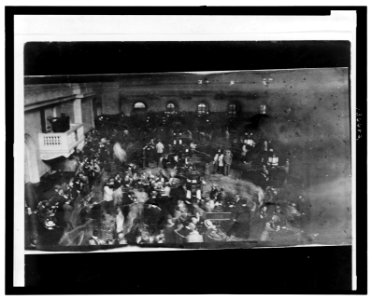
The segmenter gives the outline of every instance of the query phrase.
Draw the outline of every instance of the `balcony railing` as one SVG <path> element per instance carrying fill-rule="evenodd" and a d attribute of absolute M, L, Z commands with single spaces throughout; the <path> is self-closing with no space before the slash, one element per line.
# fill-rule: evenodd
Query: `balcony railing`
<path fill-rule="evenodd" d="M 56 158 L 61 156 L 68 157 L 73 153 L 75 148 L 81 149 L 84 145 L 84 129 L 83 124 L 70 124 L 70 128 L 68 131 L 60 133 L 39 133 L 39 146 L 40 156 L 42 160 L 48 160 Z"/>

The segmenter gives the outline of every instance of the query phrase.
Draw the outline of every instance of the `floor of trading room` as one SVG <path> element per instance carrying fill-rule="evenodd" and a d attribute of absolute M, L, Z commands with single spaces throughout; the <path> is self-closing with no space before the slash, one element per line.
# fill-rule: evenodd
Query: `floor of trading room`
<path fill-rule="evenodd" d="M 349 243 L 351 238 L 350 231 L 350 209 L 347 200 L 340 204 L 340 200 L 345 199 L 345 194 L 351 191 L 336 189 L 341 185 L 348 186 L 348 179 L 341 179 L 337 178 L 330 184 L 321 184 L 311 187 L 305 191 L 301 185 L 289 176 L 286 183 L 281 187 L 278 202 L 272 205 L 267 205 L 267 215 L 272 215 L 279 204 L 283 210 L 288 206 L 288 199 L 295 199 L 301 194 L 312 199 L 311 204 L 306 203 L 307 207 L 301 207 L 303 215 L 299 227 L 292 231 L 283 232 L 270 237 L 270 243 L 260 243 L 264 245 L 279 246 L 306 244 L 332 244 Z M 207 198 L 213 184 L 226 192 L 227 198 L 231 199 L 238 194 L 244 199 L 248 199 L 256 201 L 255 197 L 264 197 L 264 190 L 248 179 L 241 162 L 235 162 L 228 177 L 215 171 L 211 162 L 212 158 L 202 152 L 191 155 L 190 160 L 192 164 L 207 164 L 202 176 L 203 183 L 202 192 L 202 198 Z M 245 241 L 260 242 L 268 218 L 259 213 L 255 213 L 251 218 L 249 227 L 249 237 L 245 238 L 233 236 L 227 237 L 225 246 L 229 247 L 227 242 L 241 242 Z M 104 170 L 101 177 L 91 189 L 89 199 L 90 203 L 100 203 L 103 198 L 103 184 L 111 177 L 119 173 L 124 176 L 126 168 L 119 167 L 117 162 L 110 160 L 110 170 Z M 58 173 L 47 176 L 37 188 L 41 194 L 52 188 L 55 183 L 68 182 L 74 175 L 68 173 Z M 58 230 L 46 230 L 41 228 L 40 245 L 61 245 L 62 232 Z M 144 173 L 156 176 L 162 173 L 162 169 L 153 164 L 143 169 Z M 224 221 L 216 223 L 227 232 L 231 223 Z M 78 215 L 82 205 L 74 205 L 74 210 Z M 59 166 L 67 161 L 63 160 L 55 164 Z M 78 242 L 69 242 L 68 245 L 73 246 Z M 137 141 L 131 146 L 136 149 Z M 132 147 L 127 144 L 127 149 Z M 111 221 L 114 222 L 114 216 Z"/>

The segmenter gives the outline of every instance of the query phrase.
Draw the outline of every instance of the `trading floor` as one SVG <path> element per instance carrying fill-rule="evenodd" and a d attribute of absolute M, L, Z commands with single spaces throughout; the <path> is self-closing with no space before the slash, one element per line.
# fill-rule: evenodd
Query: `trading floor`
<path fill-rule="evenodd" d="M 119 115 L 113 116 L 103 115 L 96 119 L 96 128 L 86 133 L 84 149 L 76 151 L 70 158 L 52 161 L 53 171 L 42 178 L 41 183 L 36 186 L 29 185 L 26 189 L 26 202 L 30 208 L 26 220 L 26 246 L 30 248 L 38 247 L 61 246 L 137 245 L 158 244 L 165 246 L 198 245 L 206 246 L 217 243 L 230 247 L 228 242 L 248 242 L 274 245 L 313 243 L 318 234 L 308 230 L 311 216 L 311 206 L 303 190 L 304 183 L 291 175 L 291 159 L 281 147 L 281 142 L 266 138 L 264 128 L 274 120 L 266 112 L 266 106 L 262 105 L 257 114 L 248 119 L 241 120 L 233 114 L 214 116 L 202 108 L 194 113 L 179 113 L 172 110 L 156 113 L 148 113 L 140 109 L 132 116 Z"/>

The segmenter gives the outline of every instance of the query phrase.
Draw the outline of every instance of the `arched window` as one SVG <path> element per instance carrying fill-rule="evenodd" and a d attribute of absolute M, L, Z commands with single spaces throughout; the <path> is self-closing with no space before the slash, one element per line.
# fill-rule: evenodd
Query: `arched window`
<path fill-rule="evenodd" d="M 208 111 L 208 106 L 204 103 L 199 103 L 197 107 L 197 111 L 198 115 L 202 115 L 210 113 Z"/>
<path fill-rule="evenodd" d="M 147 108 L 145 103 L 141 102 L 135 102 L 133 106 L 134 109 L 137 110 L 146 110 L 146 108 Z"/>
<path fill-rule="evenodd" d="M 228 106 L 228 115 L 231 116 L 236 116 L 237 112 L 238 109 L 237 104 L 233 103 L 230 103 Z"/>
<path fill-rule="evenodd" d="M 168 114 L 174 114 L 178 111 L 177 110 L 175 103 L 171 102 L 168 102 L 166 105 L 166 109 L 165 113 Z"/>

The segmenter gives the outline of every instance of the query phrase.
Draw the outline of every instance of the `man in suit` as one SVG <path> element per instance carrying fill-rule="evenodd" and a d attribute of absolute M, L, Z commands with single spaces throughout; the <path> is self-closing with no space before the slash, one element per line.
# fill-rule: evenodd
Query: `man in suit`
<path fill-rule="evenodd" d="M 29 183 L 25 183 L 25 202 L 26 214 L 25 218 L 26 234 L 26 247 L 30 246 L 35 247 L 38 242 L 38 221 L 36 213 L 37 206 L 38 202 L 38 198 L 35 190 L 33 184 Z"/>
<path fill-rule="evenodd" d="M 163 156 L 165 148 L 164 144 L 162 143 L 160 139 L 159 139 L 156 145 L 155 144 L 157 161 L 159 167 L 160 162 L 160 158 Z"/>
<path fill-rule="evenodd" d="M 220 149 L 218 149 L 218 150 L 214 157 L 213 164 L 214 167 L 213 172 L 216 173 L 217 173 L 219 165 L 219 157 L 224 154 L 222 154 L 222 150 Z"/>
<path fill-rule="evenodd" d="M 224 175 L 229 177 L 230 169 L 232 162 L 233 155 L 231 151 L 232 150 L 226 150 L 223 158 L 224 162 Z"/>

